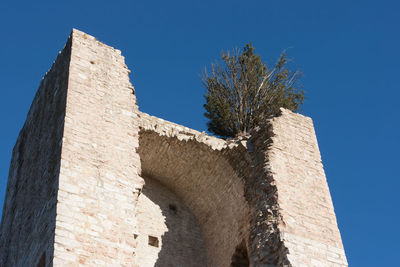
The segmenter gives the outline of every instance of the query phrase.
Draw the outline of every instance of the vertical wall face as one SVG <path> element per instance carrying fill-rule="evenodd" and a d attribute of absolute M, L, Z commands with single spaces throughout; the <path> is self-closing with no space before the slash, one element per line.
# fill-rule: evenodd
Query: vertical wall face
<path fill-rule="evenodd" d="M 310 118 L 282 109 L 282 114 L 270 121 L 271 144 L 267 153 L 269 170 L 276 187 L 281 220 L 279 228 L 283 242 L 289 253 L 287 256 L 290 263 L 294 266 L 348 266 L 338 228 L 330 194 L 322 164 L 312 121 Z"/>
<path fill-rule="evenodd" d="M 159 182 L 150 178 L 144 177 L 145 181 L 145 185 L 139 197 L 137 208 L 138 208 L 137 218 L 139 223 L 137 239 L 136 261 L 139 267 L 146 267 L 159 266 L 157 267 L 172 266 L 202 267 L 207 266 L 207 260 L 205 247 L 200 226 L 196 218 L 179 197 Z"/>
<path fill-rule="evenodd" d="M 25 123 L 14 148 L 11 162 L 6 195 L 0 232 L 0 266 L 36 266 L 40 262 L 47 264 L 51 263 L 53 255 L 54 234 L 60 157 L 65 110 L 65 105 L 68 82 L 71 41 L 70 39 L 64 49 L 42 81 L 32 104 Z"/>
<path fill-rule="evenodd" d="M 136 188 L 141 188 L 142 180 L 138 175 L 140 163 L 136 150 L 138 143 L 137 107 L 133 88 L 129 81 L 129 72 L 119 51 L 105 45 L 75 29 L 72 34 L 72 48 L 63 143 L 62 149 L 55 236 L 54 265 L 106 266 L 134 266 L 135 242 L 134 236 L 137 231 L 135 212 Z"/>

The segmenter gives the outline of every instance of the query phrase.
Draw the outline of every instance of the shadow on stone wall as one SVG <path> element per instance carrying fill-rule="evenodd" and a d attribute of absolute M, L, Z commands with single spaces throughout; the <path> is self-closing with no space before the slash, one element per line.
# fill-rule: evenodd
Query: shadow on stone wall
<path fill-rule="evenodd" d="M 181 266 L 198 267 L 202 267 L 207 266 L 207 261 L 205 248 L 200 227 L 195 217 L 192 213 L 183 203 L 180 198 L 166 187 L 154 179 L 144 177 L 146 183 L 143 189 L 142 194 L 139 198 L 139 207 L 143 209 L 140 220 L 141 224 L 139 231 L 141 246 L 141 251 L 137 252 L 142 254 L 139 255 L 141 264 L 153 262 L 149 257 L 150 254 L 154 255 L 155 267 Z M 153 252 L 159 248 L 158 254 Z M 147 257 L 147 261 L 142 258 Z M 142 201 L 144 197 L 146 200 Z"/>

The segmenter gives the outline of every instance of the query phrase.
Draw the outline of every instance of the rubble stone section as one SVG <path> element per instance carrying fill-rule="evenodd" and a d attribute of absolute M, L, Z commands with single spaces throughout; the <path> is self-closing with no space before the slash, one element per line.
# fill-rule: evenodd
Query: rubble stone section
<path fill-rule="evenodd" d="M 68 42 L 43 80 L 39 88 L 13 151 L 0 231 L 0 266 L 166 266 L 170 265 L 222 267 L 235 266 L 291 266 L 295 267 L 312 266 L 344 267 L 347 263 L 311 118 L 281 109 L 281 113 L 247 135 L 231 140 L 223 140 L 138 111 L 134 89 L 129 81 L 129 72 L 120 51 L 99 42 L 95 38 L 77 30 L 73 30 Z"/>
<path fill-rule="evenodd" d="M 41 259 L 51 265 L 54 246 L 54 234 L 61 149 L 65 111 L 66 93 L 68 82 L 71 42 L 70 38 L 64 49 L 58 56 L 52 67 L 43 78 L 29 111 L 24 125 L 19 135 L 13 150 L 3 211 L 0 233 L 0 266 L 36 266 Z"/>
<path fill-rule="evenodd" d="M 271 143 L 268 150 L 268 167 L 273 179 L 278 195 L 278 202 L 281 219 L 279 226 L 281 237 L 289 252 L 288 258 L 292 266 L 348 266 L 342 243 L 328 186 L 322 164 L 316 136 L 311 118 L 296 114 L 281 108 L 281 115 L 270 120 L 269 124 L 271 137 Z"/>
<path fill-rule="evenodd" d="M 135 266 L 134 257 L 136 242 L 134 236 L 137 231 L 137 224 L 135 213 L 137 194 L 136 190 L 141 189 L 143 181 L 139 176 L 140 162 L 136 149 L 138 145 L 138 110 L 133 88 L 129 81 L 129 71 L 120 52 L 99 42 L 93 37 L 73 29 L 72 36 L 72 46 L 63 141 L 61 159 L 55 237 L 54 266 Z"/>

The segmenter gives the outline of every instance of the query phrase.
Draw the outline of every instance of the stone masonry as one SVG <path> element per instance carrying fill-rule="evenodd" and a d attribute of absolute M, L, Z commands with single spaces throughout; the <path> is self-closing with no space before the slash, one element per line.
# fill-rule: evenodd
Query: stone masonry
<path fill-rule="evenodd" d="M 136 102 L 135 91 L 129 80 L 129 72 L 121 52 L 98 41 L 93 37 L 74 29 L 63 49 L 41 83 L 13 151 L 0 231 L 0 266 L 200 266 L 218 267 L 269 266 L 347 266 L 346 260 L 311 118 L 284 110 L 247 135 L 231 140 L 223 140 L 140 112 Z"/>

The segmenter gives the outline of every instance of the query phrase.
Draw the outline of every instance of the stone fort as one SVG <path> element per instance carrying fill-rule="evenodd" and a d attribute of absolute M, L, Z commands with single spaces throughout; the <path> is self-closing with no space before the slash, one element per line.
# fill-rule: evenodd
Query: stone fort
<path fill-rule="evenodd" d="M 304 266 L 348 266 L 342 243 L 312 121 L 310 118 L 282 109 L 279 115 L 270 119 L 246 136 L 230 140 L 224 140 L 139 112 L 134 88 L 129 81 L 129 70 L 120 51 L 101 43 L 91 36 L 74 29 L 53 65 L 42 80 L 13 150 L 0 231 L 0 266 L 136 266 L 181 267 Z"/>

